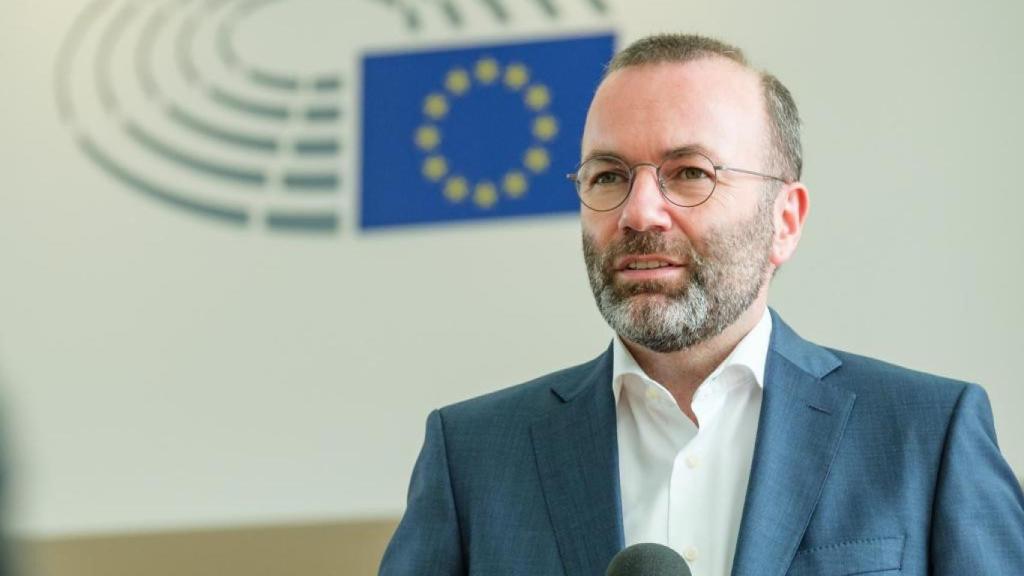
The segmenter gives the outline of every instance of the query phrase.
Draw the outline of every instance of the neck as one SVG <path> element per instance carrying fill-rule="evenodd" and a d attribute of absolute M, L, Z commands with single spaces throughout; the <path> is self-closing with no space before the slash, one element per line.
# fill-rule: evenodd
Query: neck
<path fill-rule="evenodd" d="M 623 338 L 623 342 L 634 358 L 647 375 L 670 391 L 685 414 L 696 424 L 697 420 L 692 410 L 692 398 L 700 384 L 724 361 L 737 345 L 757 324 L 763 315 L 767 304 L 763 293 L 742 315 L 722 332 L 714 337 L 679 351 L 664 353 L 656 352 Z"/>

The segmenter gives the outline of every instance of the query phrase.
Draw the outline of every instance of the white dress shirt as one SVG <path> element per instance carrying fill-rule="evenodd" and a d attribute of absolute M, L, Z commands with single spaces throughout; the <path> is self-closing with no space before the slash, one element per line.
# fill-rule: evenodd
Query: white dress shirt
<path fill-rule="evenodd" d="M 726 576 L 731 572 L 747 487 L 761 405 L 765 365 L 772 324 L 767 308 L 759 322 L 696 390 L 692 404 L 697 426 L 684 414 L 669 391 L 646 375 L 618 337 L 614 339 L 612 384 L 616 403 L 619 465 L 625 545 L 651 541 L 669 546 L 686 558 L 694 576 Z"/>

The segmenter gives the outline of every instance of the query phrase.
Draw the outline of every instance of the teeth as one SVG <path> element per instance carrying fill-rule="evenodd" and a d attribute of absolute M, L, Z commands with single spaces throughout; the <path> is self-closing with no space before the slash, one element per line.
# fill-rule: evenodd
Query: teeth
<path fill-rule="evenodd" d="M 643 270 L 652 269 L 670 266 L 670 264 L 666 262 L 662 261 L 639 261 L 630 263 L 627 267 L 633 270 Z"/>

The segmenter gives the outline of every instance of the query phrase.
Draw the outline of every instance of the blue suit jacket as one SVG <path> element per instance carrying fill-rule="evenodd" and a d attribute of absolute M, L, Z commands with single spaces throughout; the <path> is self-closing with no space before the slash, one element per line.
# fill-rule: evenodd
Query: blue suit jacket
<path fill-rule="evenodd" d="M 734 576 L 835 575 L 1024 575 L 1024 495 L 998 448 L 987 396 L 978 386 L 915 372 L 859 356 L 828 350 L 804 341 L 776 316 L 767 360 L 763 401 L 751 473 L 732 572 Z M 432 412 L 428 419 L 425 442 L 412 476 L 407 510 L 383 558 L 381 575 L 600 576 L 623 543 L 617 459 L 616 417 L 611 384 L 611 351 L 592 361 L 521 385 Z"/>

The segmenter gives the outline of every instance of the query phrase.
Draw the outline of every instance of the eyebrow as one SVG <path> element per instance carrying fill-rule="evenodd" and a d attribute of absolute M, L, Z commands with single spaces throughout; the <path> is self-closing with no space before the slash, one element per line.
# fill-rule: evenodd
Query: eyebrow
<path fill-rule="evenodd" d="M 713 165 L 719 163 L 713 159 L 715 155 L 707 148 L 699 144 L 689 144 L 676 147 L 662 154 L 661 161 L 674 157 L 688 154 L 699 153 L 712 160 Z M 622 160 L 628 163 L 630 162 L 621 155 L 614 151 L 597 149 L 599 150 L 593 150 L 582 159 L 581 163 L 596 157 L 611 157 Z"/>

